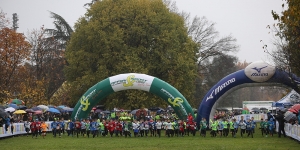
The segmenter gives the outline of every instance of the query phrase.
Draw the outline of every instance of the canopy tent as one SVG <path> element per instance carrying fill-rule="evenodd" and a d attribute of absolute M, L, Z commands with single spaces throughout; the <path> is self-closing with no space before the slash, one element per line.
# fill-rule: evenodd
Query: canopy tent
<path fill-rule="evenodd" d="M 299 94 L 294 90 L 291 91 L 291 92 L 278 101 L 273 103 L 272 106 L 275 107 L 280 107 L 291 106 L 295 104 L 299 104 L 300 102 L 300 94 Z"/>

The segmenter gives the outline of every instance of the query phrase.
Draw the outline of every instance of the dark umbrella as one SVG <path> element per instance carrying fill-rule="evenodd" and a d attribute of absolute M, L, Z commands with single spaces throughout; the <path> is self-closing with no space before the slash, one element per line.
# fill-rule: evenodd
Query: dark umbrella
<path fill-rule="evenodd" d="M 98 109 L 97 109 L 93 112 L 98 113 L 102 112 L 102 110 Z"/>
<path fill-rule="evenodd" d="M 250 109 L 253 111 L 260 111 L 260 109 L 255 107 L 255 108 Z"/>
<path fill-rule="evenodd" d="M 35 111 L 32 109 L 26 109 L 25 111 L 29 113 L 33 113 Z"/>
<path fill-rule="evenodd" d="M 101 112 L 108 114 L 112 112 L 109 111 L 103 111 Z"/>
<path fill-rule="evenodd" d="M 30 108 L 34 111 L 42 110 L 42 108 L 36 107 L 32 107 L 34 108 Z"/>
<path fill-rule="evenodd" d="M 8 113 L 4 111 L 0 111 L 0 117 L 4 118 L 9 116 L 9 114 Z"/>
<path fill-rule="evenodd" d="M 28 108 L 25 106 L 19 106 L 19 108 L 17 109 L 22 110 L 26 110 Z"/>
<path fill-rule="evenodd" d="M 0 108 L 5 109 L 8 107 L 0 105 Z"/>
<path fill-rule="evenodd" d="M 268 109 L 263 107 L 261 108 L 259 109 L 261 110 L 268 110 Z"/>

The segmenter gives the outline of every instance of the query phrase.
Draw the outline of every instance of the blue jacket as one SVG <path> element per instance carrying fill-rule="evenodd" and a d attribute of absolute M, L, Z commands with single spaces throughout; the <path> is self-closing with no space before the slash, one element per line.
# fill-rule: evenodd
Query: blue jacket
<path fill-rule="evenodd" d="M 67 124 L 69 129 L 73 129 L 74 127 L 74 123 L 72 122 L 68 122 Z"/>
<path fill-rule="evenodd" d="M 272 117 L 269 122 L 268 120 L 269 130 L 273 130 L 273 129 L 275 125 Z"/>
<path fill-rule="evenodd" d="M 57 129 L 56 128 L 58 124 L 58 122 L 54 121 L 51 123 L 51 128 L 53 129 Z"/>

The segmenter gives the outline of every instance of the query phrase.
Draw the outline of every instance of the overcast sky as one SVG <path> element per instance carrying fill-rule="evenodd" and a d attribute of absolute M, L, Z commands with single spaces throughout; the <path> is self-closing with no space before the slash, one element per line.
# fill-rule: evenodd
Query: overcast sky
<path fill-rule="evenodd" d="M 244 61 L 251 62 L 261 60 L 270 61 L 270 57 L 262 50 L 263 45 L 268 43 L 269 50 L 272 46 L 271 41 L 273 39 L 271 34 L 267 34 L 270 30 L 266 28 L 266 27 L 275 23 L 271 14 L 271 10 L 278 12 L 282 10 L 281 6 L 283 2 L 282 0 L 175 0 L 180 11 L 185 11 L 191 13 L 192 16 L 198 16 L 200 17 L 205 16 L 208 20 L 216 23 L 216 30 L 219 31 L 221 37 L 230 34 L 237 39 L 237 43 L 240 47 L 240 51 L 236 55 L 240 61 Z M 86 10 L 83 6 L 86 3 L 90 2 L 92 0 L 0 0 L 0 7 L 11 19 L 13 13 L 17 13 L 19 17 L 19 27 L 18 32 L 22 32 L 26 34 L 28 30 L 37 29 L 43 25 L 47 28 L 53 28 L 52 20 L 48 11 L 54 12 L 61 15 L 72 27 L 77 20 L 77 19 L 85 14 Z M 263 40 L 264 44 L 261 42 L 259 41 Z"/>

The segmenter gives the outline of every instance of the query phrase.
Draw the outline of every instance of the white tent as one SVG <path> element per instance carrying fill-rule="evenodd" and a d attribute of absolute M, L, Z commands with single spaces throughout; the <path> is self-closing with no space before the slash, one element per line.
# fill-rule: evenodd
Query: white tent
<path fill-rule="evenodd" d="M 300 102 L 300 94 L 299 94 L 294 90 L 291 91 L 291 92 L 278 101 L 273 103 L 272 106 L 274 107 L 278 107 L 291 106 L 295 104 L 299 104 Z"/>

